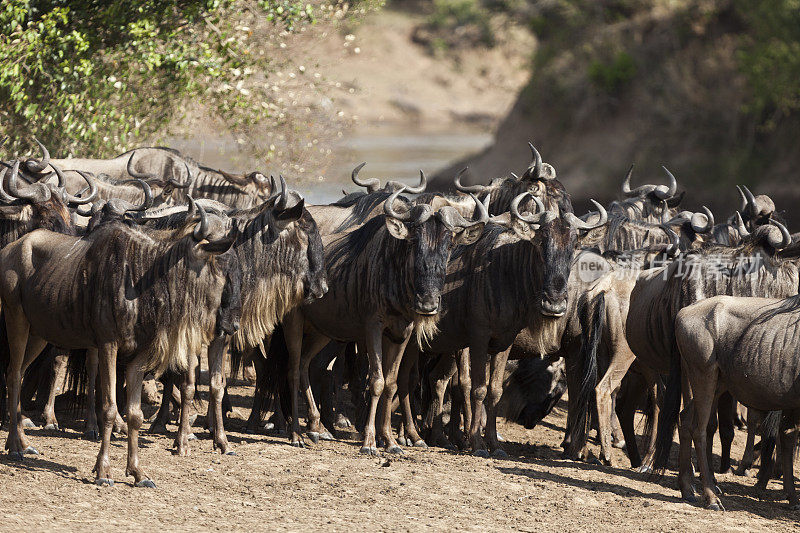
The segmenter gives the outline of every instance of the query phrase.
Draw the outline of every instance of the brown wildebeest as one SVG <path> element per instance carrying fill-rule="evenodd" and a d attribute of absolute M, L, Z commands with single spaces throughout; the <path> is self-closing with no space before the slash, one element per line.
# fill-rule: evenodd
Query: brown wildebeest
<path fill-rule="evenodd" d="M 723 510 L 715 480 L 707 458 L 706 430 L 715 400 L 726 390 L 746 405 L 763 411 L 784 411 L 780 437 L 783 461 L 784 488 L 792 510 L 800 510 L 800 502 L 795 491 L 793 474 L 794 452 L 800 427 L 800 365 L 796 356 L 800 345 L 800 295 L 784 299 L 744 298 L 719 296 L 685 307 L 678 313 L 675 324 L 676 339 L 692 398 L 681 413 L 682 423 L 688 426 L 695 446 L 703 488 L 703 502 L 708 509 Z"/>
<path fill-rule="evenodd" d="M 0 251 L 0 295 L 7 325 L 11 354 L 8 374 L 10 430 L 6 446 L 12 458 L 21 459 L 24 453 L 37 453 L 34 447 L 29 446 L 19 419 L 19 392 L 22 371 L 48 342 L 69 349 L 98 348 L 104 414 L 103 438 L 95 467 L 98 484 L 111 484 L 109 452 L 111 432 L 116 413 L 116 363 L 126 363 L 128 444 L 127 474 L 133 475 L 137 486 L 155 487 L 138 463 L 138 433 L 143 419 L 140 403 L 142 379 L 146 370 L 186 369 L 189 357 L 214 338 L 226 275 L 217 257 L 229 249 L 235 239 L 229 221 L 199 209 L 200 222 L 192 221 L 172 233 L 171 238 L 158 240 L 122 222 L 110 221 L 84 237 L 67 236 L 40 229 L 26 235 Z M 231 320 L 225 327 L 231 328 L 235 321 Z"/>

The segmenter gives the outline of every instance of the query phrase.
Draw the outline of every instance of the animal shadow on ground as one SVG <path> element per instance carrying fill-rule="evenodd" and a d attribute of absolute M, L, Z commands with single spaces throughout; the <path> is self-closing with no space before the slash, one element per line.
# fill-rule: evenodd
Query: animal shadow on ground
<path fill-rule="evenodd" d="M 40 472 L 51 472 L 60 477 L 71 480 L 78 480 L 76 467 L 63 465 L 59 463 L 42 458 L 42 456 L 27 456 L 21 461 L 10 459 L 7 454 L 0 454 L 0 464 L 7 466 L 15 470 L 33 473 Z"/>

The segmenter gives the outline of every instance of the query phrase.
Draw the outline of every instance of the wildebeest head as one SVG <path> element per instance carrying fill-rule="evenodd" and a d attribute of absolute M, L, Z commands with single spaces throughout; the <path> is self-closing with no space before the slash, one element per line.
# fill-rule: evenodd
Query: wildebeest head
<path fill-rule="evenodd" d="M 15 213 L 7 213 L 8 219 L 20 222 L 25 222 L 24 217 L 31 226 L 27 229 L 42 228 L 60 233 L 69 234 L 74 233 L 74 224 L 72 215 L 68 208 L 85 204 L 94 200 L 97 194 L 96 186 L 90 177 L 84 176 L 88 184 L 89 193 L 83 198 L 78 198 L 67 193 L 64 184 L 63 174 L 57 167 L 53 166 L 59 179 L 58 186 L 43 180 L 29 184 L 19 179 L 19 173 L 20 161 L 14 161 L 10 167 L 5 169 L 0 177 L 0 203 L 14 210 L 20 210 Z M 27 217 L 21 210 L 28 205 L 32 211 Z"/>
<path fill-rule="evenodd" d="M 775 205 L 773 201 L 769 196 L 763 195 L 756 196 L 745 186 L 737 187 L 741 197 L 741 203 L 740 212 L 743 219 L 748 227 L 751 231 L 758 226 L 768 224 L 775 211 Z"/>
<path fill-rule="evenodd" d="M 572 265 L 572 259 L 577 240 L 577 230 L 590 230 L 607 223 L 607 214 L 604 208 L 592 199 L 593 204 L 598 208 L 599 216 L 591 223 L 581 220 L 571 212 L 571 207 L 561 216 L 547 210 L 541 200 L 530 192 L 525 192 L 515 198 L 511 203 L 512 228 L 519 238 L 530 240 L 536 244 L 535 248 L 541 256 L 538 262 L 542 265 L 541 276 L 542 297 L 540 303 L 540 310 L 543 315 L 553 317 L 563 316 L 567 309 L 567 285 Z M 524 214 L 520 212 L 520 206 L 527 196 L 535 207 L 533 213 Z"/>
<path fill-rule="evenodd" d="M 752 233 L 747 228 L 738 210 L 735 215 L 736 219 L 737 228 L 745 243 L 749 245 L 765 245 L 774 252 L 782 250 L 792 243 L 792 237 L 787 228 L 782 224 L 774 220 L 770 220 L 768 224 L 758 226 Z"/>
<path fill-rule="evenodd" d="M 505 383 L 502 397 L 498 409 L 508 419 L 513 420 L 522 425 L 527 429 L 533 429 L 549 414 L 567 390 L 564 358 L 544 358 L 528 357 L 514 361 L 509 361 L 506 371 Z"/>
<path fill-rule="evenodd" d="M 408 241 L 410 245 L 409 261 L 413 264 L 413 273 L 414 311 L 420 315 L 434 315 L 439 312 L 441 293 L 445 282 L 446 270 L 452 249 L 456 246 L 473 244 L 480 236 L 489 217 L 487 208 L 473 196 L 479 214 L 476 220 L 468 221 L 452 206 L 444 205 L 440 207 L 430 204 L 417 204 L 401 210 L 395 204 L 398 197 L 407 188 L 403 185 L 384 202 L 385 224 L 390 234 L 396 239 Z"/>

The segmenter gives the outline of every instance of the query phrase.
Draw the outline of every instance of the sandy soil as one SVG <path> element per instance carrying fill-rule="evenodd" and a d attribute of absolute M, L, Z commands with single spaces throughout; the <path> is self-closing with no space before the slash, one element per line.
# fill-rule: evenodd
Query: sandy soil
<path fill-rule="evenodd" d="M 624 531 L 718 531 L 733 530 L 770 531 L 796 529 L 798 515 L 789 511 L 785 502 L 760 501 L 753 496 L 753 480 L 729 475 L 718 476 L 728 512 L 714 513 L 679 501 L 672 472 L 659 482 L 650 481 L 627 468 L 598 466 L 561 460 L 558 447 L 566 418 L 563 402 L 542 426 L 530 432 L 512 423 L 499 424 L 510 457 L 506 460 L 484 459 L 440 449 L 409 449 L 403 457 L 361 457 L 356 439 L 310 445 L 305 449 L 294 449 L 276 435 L 248 435 L 241 432 L 251 389 L 240 387 L 234 391 L 235 419 L 230 419 L 230 438 L 238 456 L 219 457 L 200 428 L 190 457 L 180 458 L 170 455 L 171 437 L 145 434 L 141 441 L 141 461 L 158 486 L 155 490 L 133 488 L 124 475 L 125 441 L 116 438 L 111 446 L 115 487 L 95 487 L 91 471 L 99 444 L 81 440 L 76 423 L 60 434 L 31 429 L 29 438 L 42 454 L 17 464 L 0 455 L 0 530 L 77 530 L 117 528 L 125 529 L 248 530 L 473 530 L 572 531 L 619 526 Z M 737 431 L 733 457 L 740 457 L 745 435 Z M 779 483 L 772 481 L 770 497 L 779 497 Z M 627 464 L 621 451 L 615 450 L 617 464 Z"/>

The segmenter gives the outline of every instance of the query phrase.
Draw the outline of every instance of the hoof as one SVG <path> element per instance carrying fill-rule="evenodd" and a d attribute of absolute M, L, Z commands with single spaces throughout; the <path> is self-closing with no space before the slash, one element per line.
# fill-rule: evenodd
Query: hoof
<path fill-rule="evenodd" d="M 228 451 L 224 453 L 226 454 L 223 455 L 230 456 L 237 456 L 237 453 L 235 451 L 231 450 Z"/>
<path fill-rule="evenodd" d="M 427 443 L 423 440 L 421 439 L 413 443 L 413 447 L 418 448 L 427 449 L 428 447 Z"/>
<path fill-rule="evenodd" d="M 26 429 L 30 429 L 38 427 L 33 423 L 33 421 L 32 420 L 28 418 L 24 418 L 22 421 L 22 427 Z"/>
<path fill-rule="evenodd" d="M 707 506 L 706 509 L 714 511 L 723 511 L 725 510 L 721 503 L 716 502 L 718 503 L 712 503 Z"/>
<path fill-rule="evenodd" d="M 498 441 L 501 442 L 506 442 L 506 440 L 501 434 L 497 433 L 496 436 Z"/>
<path fill-rule="evenodd" d="M 335 424 L 337 426 L 347 428 L 352 427 L 352 422 L 345 416 L 340 414 L 337 418 Z"/>
<path fill-rule="evenodd" d="M 404 455 L 405 453 L 400 446 L 392 446 L 386 450 L 387 452 L 388 453 L 398 455 Z"/>
<path fill-rule="evenodd" d="M 266 422 L 263 427 L 264 430 L 269 431 L 275 429 L 275 424 L 271 422 Z"/>
<path fill-rule="evenodd" d="M 750 468 L 749 469 L 745 469 L 743 473 L 744 476 L 750 478 L 755 478 L 758 476 L 758 472 L 756 469 Z"/>
<path fill-rule="evenodd" d="M 83 433 L 83 438 L 87 440 L 98 441 L 99 441 L 100 437 L 99 436 L 99 432 L 96 430 L 88 430 Z"/>
<path fill-rule="evenodd" d="M 24 456 L 23 452 L 15 451 L 14 452 L 10 452 L 8 453 L 9 459 L 13 460 L 14 461 L 22 461 L 24 457 Z"/>
<path fill-rule="evenodd" d="M 598 466 L 602 466 L 603 465 L 603 461 L 592 454 L 588 457 L 586 459 L 586 463 L 589 464 Z"/>
<path fill-rule="evenodd" d="M 320 439 L 323 440 L 327 441 L 331 441 L 335 440 L 334 436 L 328 431 L 326 431 L 319 434 Z"/>
<path fill-rule="evenodd" d="M 643 465 L 639 467 L 636 470 L 638 473 L 649 474 L 653 473 L 653 469 L 651 465 Z"/>
<path fill-rule="evenodd" d="M 618 449 L 623 449 L 627 446 L 625 440 L 618 440 L 620 441 L 616 441 L 612 442 L 612 447 Z"/>
<path fill-rule="evenodd" d="M 693 503 L 693 504 L 698 502 L 698 499 L 696 494 L 692 492 L 693 493 L 690 493 L 682 494 L 682 498 L 685 502 L 689 503 Z"/>
<path fill-rule="evenodd" d="M 291 441 L 291 446 L 297 448 L 305 448 L 305 444 L 301 441 L 293 441 L 292 443 Z"/>
<path fill-rule="evenodd" d="M 490 456 L 487 450 L 483 449 L 480 449 L 473 452 L 473 456 L 483 458 L 489 458 Z"/>
<path fill-rule="evenodd" d="M 364 446 L 360 449 L 360 453 L 366 455 L 376 456 L 378 455 L 378 451 L 376 447 Z"/>
<path fill-rule="evenodd" d="M 317 432 L 307 432 L 306 434 L 309 438 L 314 444 L 318 444 L 320 439 L 320 434 Z"/>
<path fill-rule="evenodd" d="M 198 438 L 194 433 L 190 433 L 187 437 L 187 440 L 190 441 L 197 441 L 198 439 Z"/>
<path fill-rule="evenodd" d="M 504 459 L 508 458 L 508 454 L 502 449 L 499 448 L 492 452 L 491 456 L 496 459 Z"/>
<path fill-rule="evenodd" d="M 403 446 L 412 446 L 412 442 L 408 439 L 402 436 L 399 436 L 397 440 L 398 443 Z"/>
<path fill-rule="evenodd" d="M 39 455 L 39 451 L 34 448 L 35 447 L 29 446 L 24 450 L 24 454 L 31 455 Z"/>
<path fill-rule="evenodd" d="M 47 424 L 44 428 L 45 430 L 54 431 L 58 431 L 59 429 L 59 427 L 57 423 L 52 423 L 54 424 Z"/>
<path fill-rule="evenodd" d="M 107 478 L 97 478 L 95 481 L 95 485 L 100 486 L 106 486 L 113 487 L 115 482 L 111 479 Z"/>
<path fill-rule="evenodd" d="M 168 432 L 165 424 L 157 423 L 152 423 L 149 429 L 149 433 L 156 434 L 167 434 Z"/>
<path fill-rule="evenodd" d="M 156 487 L 155 483 L 151 480 L 150 479 L 146 479 L 135 483 L 136 488 L 137 487 L 150 488 L 156 488 Z"/>

